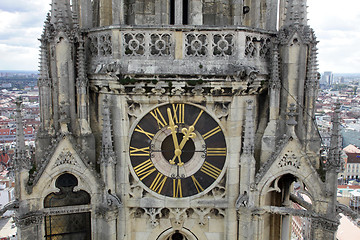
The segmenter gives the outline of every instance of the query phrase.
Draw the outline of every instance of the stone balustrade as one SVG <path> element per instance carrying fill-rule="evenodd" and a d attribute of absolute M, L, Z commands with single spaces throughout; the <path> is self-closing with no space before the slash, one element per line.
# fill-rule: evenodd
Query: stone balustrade
<path fill-rule="evenodd" d="M 190 69 L 200 74 L 205 72 L 213 74 L 216 73 L 228 75 L 229 65 L 235 66 L 240 65 L 256 67 L 261 72 L 267 72 L 269 61 L 271 44 L 271 40 L 274 34 L 270 32 L 260 32 L 245 28 L 239 29 L 204 28 L 200 29 L 180 28 L 164 28 L 160 31 L 150 27 L 134 28 L 126 27 L 120 28 L 102 29 L 88 33 L 87 49 L 88 53 L 91 57 L 91 70 L 99 69 L 100 66 L 116 62 L 122 66 L 123 72 L 130 73 L 171 73 L 176 74 L 185 73 Z M 168 60 L 172 60 L 170 65 Z"/>

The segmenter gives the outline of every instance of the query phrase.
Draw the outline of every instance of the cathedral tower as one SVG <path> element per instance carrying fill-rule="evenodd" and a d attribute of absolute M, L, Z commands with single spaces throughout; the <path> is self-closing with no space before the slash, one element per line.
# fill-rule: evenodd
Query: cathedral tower
<path fill-rule="evenodd" d="M 39 88 L 40 92 L 41 123 L 32 170 L 23 167 L 17 178 L 19 208 L 16 215 L 20 239 L 167 240 L 243 240 L 247 239 L 260 240 L 290 239 L 292 216 L 305 217 L 310 224 L 311 239 L 333 239 L 339 222 L 334 214 L 336 190 L 333 186 L 336 170 L 323 175 L 319 152 L 320 142 L 313 120 L 318 84 L 316 39 L 313 30 L 307 25 L 306 0 L 118 0 L 52 0 L 52 9 L 45 22 L 41 43 Z M 336 155 L 332 155 L 331 166 L 334 170 L 340 164 Z M 294 193 L 295 187 L 301 191 L 300 196 Z M 299 205 L 302 209 L 295 209 L 293 204 Z"/>

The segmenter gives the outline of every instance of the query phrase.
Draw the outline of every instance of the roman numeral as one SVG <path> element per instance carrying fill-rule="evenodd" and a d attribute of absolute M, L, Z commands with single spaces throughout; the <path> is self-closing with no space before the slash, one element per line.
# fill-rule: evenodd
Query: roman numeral
<path fill-rule="evenodd" d="M 160 194 L 162 190 L 167 179 L 167 177 L 160 173 L 158 173 L 156 177 L 152 183 L 150 187 L 150 189 Z"/>
<path fill-rule="evenodd" d="M 154 134 L 146 131 L 141 128 L 140 125 L 137 125 L 136 129 L 135 127 L 135 131 L 136 131 L 140 133 L 145 134 L 151 141 L 154 136 Z"/>
<path fill-rule="evenodd" d="M 151 174 L 156 171 L 156 169 L 153 164 L 151 160 L 152 159 L 149 159 L 140 164 L 135 167 L 134 166 L 134 170 L 137 175 L 141 181 L 147 177 Z"/>
<path fill-rule="evenodd" d="M 226 148 L 207 148 L 207 156 L 226 156 Z"/>
<path fill-rule="evenodd" d="M 173 179 L 173 197 L 176 198 L 181 198 L 183 197 L 182 192 L 182 188 L 181 179 Z"/>
<path fill-rule="evenodd" d="M 201 116 L 204 111 L 202 110 L 201 110 L 197 117 L 192 125 L 193 126 L 195 126 L 198 121 L 199 120 Z"/>
<path fill-rule="evenodd" d="M 205 140 L 210 137 L 221 131 L 220 126 L 218 126 L 216 127 L 203 135 L 202 136 L 204 140 Z"/>
<path fill-rule="evenodd" d="M 203 165 L 200 170 L 204 173 L 211 177 L 215 179 L 217 179 L 221 172 L 221 169 L 220 169 L 209 163 L 205 161 Z"/>
<path fill-rule="evenodd" d="M 157 108 L 150 112 L 150 113 L 154 118 L 157 122 L 159 129 L 163 128 L 163 127 L 168 125 L 168 124 L 161 113 L 159 109 L 160 108 Z"/>
<path fill-rule="evenodd" d="M 150 149 L 149 147 L 139 148 L 131 147 L 130 145 L 130 156 L 150 156 Z"/>
<path fill-rule="evenodd" d="M 184 123 L 185 108 L 185 104 L 172 104 L 173 110 L 173 114 L 174 112 L 173 116 L 174 122 L 177 124 Z"/>
<path fill-rule="evenodd" d="M 198 193 L 202 192 L 203 191 L 204 191 L 203 187 L 202 187 L 195 177 L 192 175 L 191 177 L 196 188 Z"/>

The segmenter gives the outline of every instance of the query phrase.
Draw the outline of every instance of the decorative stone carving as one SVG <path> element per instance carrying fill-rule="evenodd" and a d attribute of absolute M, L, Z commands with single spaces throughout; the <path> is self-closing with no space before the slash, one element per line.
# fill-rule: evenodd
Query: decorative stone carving
<path fill-rule="evenodd" d="M 171 208 L 170 211 L 170 217 L 172 226 L 174 229 L 178 229 L 182 227 L 184 222 L 184 220 L 187 216 L 186 210 L 188 210 L 185 208 Z"/>
<path fill-rule="evenodd" d="M 226 195 L 225 180 L 226 177 L 224 176 L 221 182 L 217 185 L 211 190 L 211 193 L 214 198 L 214 199 L 218 200 L 216 199 L 221 199 L 225 198 Z"/>
<path fill-rule="evenodd" d="M 249 197 L 246 191 L 243 194 L 239 195 L 238 199 L 236 201 L 236 205 L 235 203 L 236 209 L 239 209 L 241 207 L 247 207 L 249 199 Z"/>
<path fill-rule="evenodd" d="M 188 33 L 186 34 L 185 35 L 185 54 L 186 56 L 199 57 L 203 57 L 208 55 L 208 46 L 209 44 L 207 35 L 198 33 Z"/>
<path fill-rule="evenodd" d="M 197 85 L 194 87 L 195 88 L 191 90 L 192 93 L 198 96 L 202 95 L 202 94 L 204 91 L 203 87 L 201 86 L 203 85 Z"/>
<path fill-rule="evenodd" d="M 143 84 L 140 82 L 135 84 L 135 88 L 132 89 L 133 93 L 137 94 L 141 94 L 140 95 L 145 93 L 147 91 L 143 88 Z"/>
<path fill-rule="evenodd" d="M 215 86 L 214 87 L 214 88 L 210 90 L 210 93 L 216 96 L 219 95 L 223 94 L 225 90 L 224 89 L 223 90 L 221 86 L 217 85 Z"/>
<path fill-rule="evenodd" d="M 249 82 L 249 84 L 252 84 L 257 77 L 257 76 L 259 72 L 255 67 L 240 65 L 241 66 L 237 67 L 235 78 L 238 81 L 245 81 L 245 80 Z"/>
<path fill-rule="evenodd" d="M 129 193 L 130 198 L 135 198 L 139 199 L 143 197 L 143 190 L 144 190 L 142 186 L 138 183 L 139 184 L 135 184 L 131 185 Z"/>
<path fill-rule="evenodd" d="M 140 56 L 145 55 L 145 34 L 143 33 L 136 33 L 131 32 L 123 34 L 124 45 L 125 49 L 124 55 L 129 56 Z"/>
<path fill-rule="evenodd" d="M 258 38 L 254 36 L 246 36 L 245 43 L 245 57 L 250 58 L 260 57 L 260 58 L 264 59 L 268 58 L 270 54 L 270 50 L 271 40 L 268 38 L 261 38 L 263 37 Z"/>
<path fill-rule="evenodd" d="M 234 41 L 234 35 L 232 34 L 214 34 L 213 37 L 212 48 L 213 46 L 213 55 L 215 56 L 219 56 L 223 57 L 225 56 L 229 56 L 233 55 Z"/>
<path fill-rule="evenodd" d="M 259 57 L 263 59 L 269 58 L 270 54 L 271 44 L 271 40 L 268 38 L 265 39 L 263 38 L 260 39 L 259 53 Z"/>
<path fill-rule="evenodd" d="M 175 95 L 183 95 L 185 91 L 186 90 L 182 87 L 184 86 L 178 85 L 176 85 L 171 91 L 172 94 Z"/>
<path fill-rule="evenodd" d="M 156 227 L 159 225 L 159 218 L 160 218 L 162 214 L 161 213 L 161 208 L 144 208 L 145 212 L 150 218 L 150 223 L 151 227 L 155 228 Z"/>
<path fill-rule="evenodd" d="M 280 168 L 287 167 L 287 166 L 294 167 L 296 169 L 300 169 L 300 160 L 295 154 L 290 151 L 288 151 L 288 152 L 284 154 L 282 158 L 280 160 L 278 164 L 278 165 Z"/>
<path fill-rule="evenodd" d="M 102 34 L 104 35 L 99 35 L 98 39 L 99 45 L 99 55 L 102 56 L 111 56 L 112 54 L 112 42 L 111 35 L 107 34 Z"/>
<path fill-rule="evenodd" d="M 230 103 L 228 102 L 215 102 L 214 105 L 213 110 L 217 118 L 221 119 L 222 118 L 226 118 L 228 116 L 229 112 L 229 107 Z"/>
<path fill-rule="evenodd" d="M 164 93 L 165 95 L 166 89 L 161 86 L 161 84 L 156 84 L 155 88 L 152 88 L 151 91 L 152 92 L 156 95 L 159 96 L 163 95 Z"/>
<path fill-rule="evenodd" d="M 17 217 L 15 217 L 15 223 L 18 228 L 25 228 L 30 226 L 33 225 L 33 226 L 41 224 L 43 220 L 44 216 L 42 213 L 38 212 L 31 212 L 24 215 Z"/>
<path fill-rule="evenodd" d="M 133 101 L 128 101 L 128 114 L 133 117 L 137 117 L 136 118 L 142 113 L 142 108 L 141 104 Z"/>
<path fill-rule="evenodd" d="M 122 202 L 120 198 L 114 194 L 112 194 L 110 188 L 107 193 L 107 202 L 108 206 L 116 206 L 117 208 L 121 208 L 123 206 Z"/>
<path fill-rule="evenodd" d="M 77 163 L 74 157 L 70 151 L 66 149 L 64 149 L 59 155 L 57 158 L 55 163 L 54 164 L 53 168 L 57 167 L 61 165 L 67 164 L 76 166 L 77 164 Z"/>
<path fill-rule="evenodd" d="M 200 226 L 205 226 L 208 222 L 208 218 L 206 216 L 210 214 L 211 208 L 200 207 L 198 208 L 193 208 L 194 212 L 199 216 L 199 222 L 198 222 Z"/>
<path fill-rule="evenodd" d="M 158 34 L 160 33 L 154 33 L 150 35 L 151 42 L 150 40 L 150 54 L 153 56 L 167 56 L 171 55 L 172 39 L 172 35 L 171 35 L 168 33 Z"/>

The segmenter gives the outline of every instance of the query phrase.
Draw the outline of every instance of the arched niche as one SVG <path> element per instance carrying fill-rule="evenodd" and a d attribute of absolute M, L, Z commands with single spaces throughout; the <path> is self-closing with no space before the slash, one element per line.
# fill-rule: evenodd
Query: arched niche
<path fill-rule="evenodd" d="M 78 206 L 90 205 L 91 201 L 90 194 L 83 190 L 74 191 L 74 187 L 78 186 L 78 181 L 76 177 L 69 173 L 64 173 L 56 179 L 55 185 L 59 190 L 59 192 L 54 192 L 47 195 L 44 200 L 44 208 L 49 209 L 49 214 L 45 218 L 45 239 L 87 239 L 91 240 L 91 215 L 89 211 L 83 212 L 75 207 Z"/>
<path fill-rule="evenodd" d="M 185 228 L 183 228 L 180 230 L 175 230 L 172 228 L 170 228 L 161 233 L 156 240 L 198 240 L 198 238 L 189 230 Z"/>

